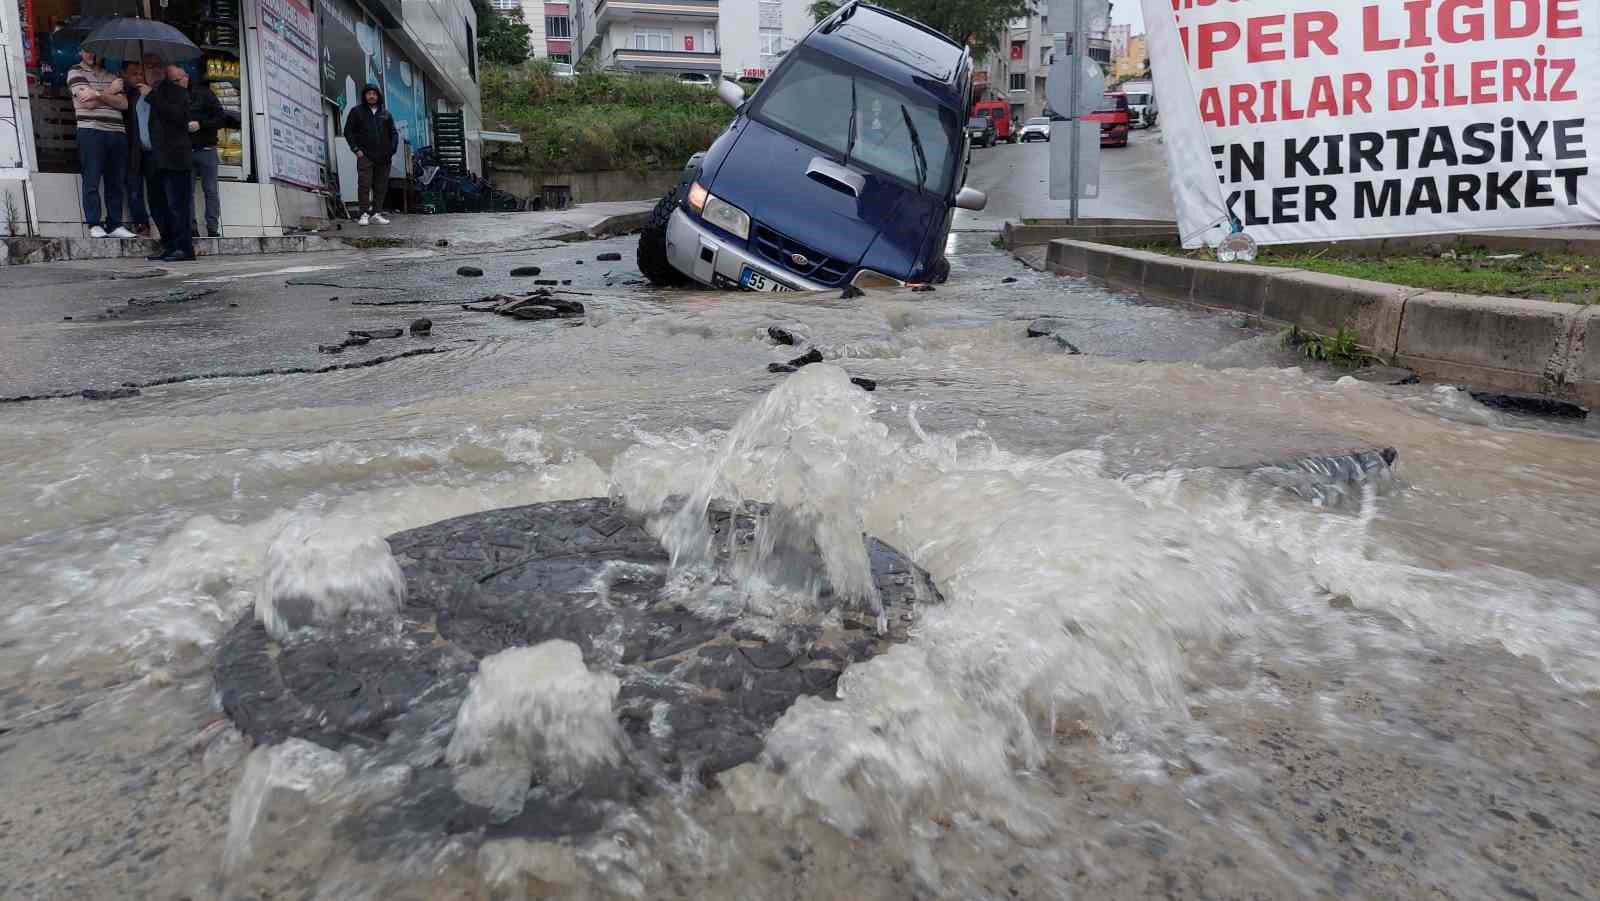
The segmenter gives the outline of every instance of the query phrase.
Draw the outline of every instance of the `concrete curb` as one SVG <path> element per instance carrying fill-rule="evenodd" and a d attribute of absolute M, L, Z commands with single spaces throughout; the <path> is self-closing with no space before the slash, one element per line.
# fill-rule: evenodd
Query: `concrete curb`
<path fill-rule="evenodd" d="M 1002 231 L 1002 239 L 1006 248 L 1011 250 L 1027 246 L 1041 246 L 1058 239 L 1080 240 L 1104 243 L 1178 243 L 1178 234 L 1175 222 L 1156 220 L 1098 219 L 1083 219 L 1076 225 L 1066 221 L 1039 221 L 1032 223 L 1006 222 Z"/>
<path fill-rule="evenodd" d="M 1522 299 L 1457 295 L 1294 269 L 1187 259 L 1111 245 L 1058 239 L 1050 242 L 1045 264 L 1053 273 L 1097 277 L 1113 286 L 1162 300 L 1239 313 L 1255 319 L 1330 334 L 1342 327 L 1356 331 L 1362 347 L 1385 361 L 1414 370 L 1423 377 L 1575 401 L 1592 407 L 1600 406 L 1600 318 L 1593 307 Z"/>
<path fill-rule="evenodd" d="M 148 239 L 39 238 L 6 238 L 4 259 L 7 264 L 16 265 L 47 262 L 107 259 L 141 259 L 159 250 L 159 242 Z M 198 256 L 278 254 L 327 251 L 339 249 L 344 245 L 316 235 L 293 235 L 289 236 L 233 238 L 194 238 L 195 250 Z"/>

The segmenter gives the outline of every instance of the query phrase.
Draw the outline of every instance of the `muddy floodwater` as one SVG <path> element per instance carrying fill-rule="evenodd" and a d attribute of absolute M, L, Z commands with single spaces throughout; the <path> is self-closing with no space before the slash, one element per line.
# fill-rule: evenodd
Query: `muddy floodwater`
<path fill-rule="evenodd" d="M 1232 319 L 1142 304 L 1083 281 L 1032 272 L 988 246 L 989 235 L 957 235 L 954 280 L 931 293 L 873 294 L 859 301 L 598 288 L 582 321 L 507 323 L 445 352 L 326 374 L 185 381 L 121 401 L 47 400 L 0 407 L 0 894 L 6 897 L 317 898 L 1547 898 L 1600 896 L 1600 439 L 1592 425 L 1541 422 L 1486 408 L 1448 385 L 1382 386 L 1301 368 L 1274 336 Z M 759 757 L 710 779 L 675 782 L 580 837 L 488 837 L 471 829 L 354 829 L 348 799 L 369 787 L 331 783 L 316 802 L 276 810 L 234 845 L 251 747 L 223 719 L 211 675 L 218 644 L 263 591 L 269 550 L 288 529 L 312 542 L 366 540 L 482 510 L 604 496 L 642 510 L 708 487 L 735 498 L 798 505 L 837 534 L 869 533 L 905 553 L 938 587 L 886 651 L 845 666 L 835 697 L 801 696 L 774 721 Z M 1293 460 L 1395 448 L 1394 468 L 1308 471 Z M 610 712 L 580 669 L 572 714 L 602 732 Z M 1077 354 L 1025 330 L 1039 316 L 1058 317 Z M 814 346 L 826 360 L 789 376 L 766 371 Z M 353 774 L 372 749 L 349 747 L 339 764 Z M 775 345 L 768 327 L 791 331 L 796 346 Z"/>

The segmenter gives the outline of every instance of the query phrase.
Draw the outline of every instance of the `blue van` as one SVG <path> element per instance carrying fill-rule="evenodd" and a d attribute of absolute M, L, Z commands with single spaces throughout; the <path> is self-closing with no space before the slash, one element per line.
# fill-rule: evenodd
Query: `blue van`
<path fill-rule="evenodd" d="M 964 186 L 969 158 L 964 124 L 971 101 L 972 60 L 967 48 L 904 16 L 864 3 L 850 3 L 817 25 L 747 101 L 737 84 L 721 81 L 718 94 L 739 112 L 709 150 L 692 158 L 677 186 L 663 197 L 641 236 L 637 256 L 641 271 L 656 285 L 698 284 L 756 291 L 826 290 L 942 281 L 949 274 L 944 249 L 956 207 L 981 211 L 986 195 Z"/>

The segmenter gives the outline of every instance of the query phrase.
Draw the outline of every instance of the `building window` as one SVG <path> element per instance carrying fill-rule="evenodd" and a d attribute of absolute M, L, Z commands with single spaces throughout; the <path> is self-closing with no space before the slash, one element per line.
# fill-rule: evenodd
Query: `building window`
<path fill-rule="evenodd" d="M 493 9 L 499 12 L 507 12 L 516 11 L 520 12 L 521 8 L 520 0 L 491 0 L 490 4 Z"/>
<path fill-rule="evenodd" d="M 783 36 L 780 29 L 760 29 L 760 53 L 765 56 L 774 56 L 780 54 L 783 50 Z"/>
<path fill-rule="evenodd" d="M 1052 48 L 1049 46 L 1040 46 L 1040 58 L 1039 62 L 1041 66 L 1049 65 L 1050 61 L 1050 55 Z"/>
<path fill-rule="evenodd" d="M 477 52 L 474 31 L 470 20 L 464 19 L 467 53 L 467 60 L 469 67 L 469 76 L 474 83 L 478 81 L 477 68 Z"/>
<path fill-rule="evenodd" d="M 551 53 L 548 57 L 551 62 L 556 63 L 571 64 L 572 61 L 570 53 Z"/>
<path fill-rule="evenodd" d="M 1012 73 L 1009 78 L 1010 91 L 1026 91 L 1027 87 L 1026 82 L 1026 73 Z"/>
<path fill-rule="evenodd" d="M 671 29 L 646 28 L 636 28 L 633 40 L 633 49 L 638 50 L 671 51 L 676 49 L 673 43 L 673 33 Z"/>
<path fill-rule="evenodd" d="M 545 16 L 546 37 L 566 39 L 572 37 L 571 26 L 571 19 L 567 16 Z"/>

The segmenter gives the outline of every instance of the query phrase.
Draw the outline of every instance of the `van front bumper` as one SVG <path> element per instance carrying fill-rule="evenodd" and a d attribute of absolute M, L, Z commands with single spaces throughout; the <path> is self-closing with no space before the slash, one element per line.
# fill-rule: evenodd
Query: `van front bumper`
<path fill-rule="evenodd" d="M 666 239 L 668 261 L 675 270 L 703 285 L 721 288 L 739 288 L 745 268 L 753 270 L 769 281 L 800 291 L 826 291 L 828 287 L 798 277 L 750 253 L 732 241 L 723 238 L 694 220 L 680 207 L 673 212 L 668 225 Z"/>

